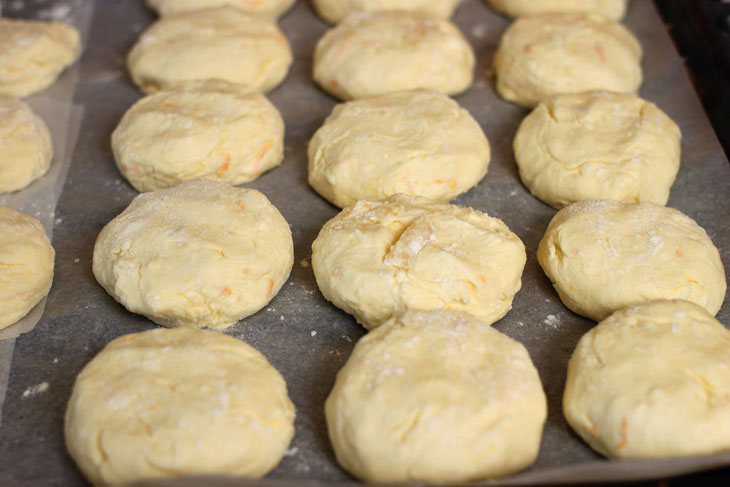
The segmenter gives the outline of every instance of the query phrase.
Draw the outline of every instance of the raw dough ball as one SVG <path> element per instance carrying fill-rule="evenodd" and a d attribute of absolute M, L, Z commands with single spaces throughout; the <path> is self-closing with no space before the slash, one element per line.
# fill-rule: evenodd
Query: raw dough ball
<path fill-rule="evenodd" d="M 284 380 L 260 352 L 243 342 L 218 332 L 186 329 L 157 329 L 123 336 L 112 341 L 82 370 L 77 379 L 66 411 L 65 434 L 68 450 L 86 477 L 95 485 L 125 484 L 145 479 L 199 475 L 242 475 L 260 478 L 279 463 L 293 435 L 294 408 L 288 397 Z"/>
<path fill-rule="evenodd" d="M 52 284 L 55 252 L 40 222 L 34 218 L 7 208 L 0 206 L 0 329 L 6 328 L 21 319 L 39 302 L 48 294 Z"/>
<path fill-rule="evenodd" d="M 64 69 L 76 61 L 81 52 L 81 44 L 79 32 L 72 26 L 59 22 L 53 22 L 0 18 L 0 93 L 23 97 L 43 90 L 53 84 Z"/>
<path fill-rule="evenodd" d="M 511 17 L 516 17 L 533 15 L 551 12 L 582 12 L 586 13 L 593 12 L 604 16 L 613 20 L 619 20 L 624 17 L 627 9 L 628 0 L 487 0 L 487 3 L 493 8 Z"/>
<path fill-rule="evenodd" d="M 355 13 L 327 32 L 317 43 L 314 56 L 314 79 L 324 89 L 333 95 L 342 99 L 351 99 L 409 89 L 421 88 L 432 89 L 449 94 L 461 93 L 471 85 L 473 75 L 474 55 L 470 46 L 457 27 L 447 20 L 429 16 L 419 12 L 386 11 Z"/>
<path fill-rule="evenodd" d="M 478 183 L 486 173 L 490 158 L 489 144 L 481 128 L 468 112 L 446 95 L 433 91 L 415 90 L 400 92 L 348 102 L 337 106 L 321 128 L 316 132 L 308 147 L 309 163 L 309 182 L 315 190 L 335 205 L 344 207 L 363 199 L 382 199 L 397 193 L 415 194 L 446 202 L 463 193 Z"/>
<path fill-rule="evenodd" d="M 443 18 L 450 18 L 461 0 L 313 0 L 313 4 L 320 16 L 329 22 L 336 23 L 341 21 L 348 15 L 354 12 L 369 11 L 367 12 L 390 10 L 417 11 Z"/>
<path fill-rule="evenodd" d="M 453 484 L 509 474 L 529 466 L 537 456 L 546 415 L 546 400 L 537 371 L 522 345 L 465 313 L 441 311 L 410 311 L 383 324 L 360 340 L 346 364 L 339 374 L 325 406 L 328 430 L 338 461 L 344 468 L 365 481 L 386 483 L 421 482 Z"/>
<path fill-rule="evenodd" d="M 186 180 L 204 178 L 239 184 L 253 180 L 265 171 L 280 164 L 283 157 L 284 124 L 278 111 L 262 94 L 247 86 L 216 80 L 183 82 L 144 98 L 127 111 L 112 136 L 112 146 L 117 164 L 123 174 L 138 191 L 146 191 L 167 188 Z"/>
<path fill-rule="evenodd" d="M 621 24 L 596 14 L 552 13 L 518 19 L 510 26 L 501 39 L 494 61 L 497 90 L 504 99 L 528 107 L 533 107 L 551 95 L 598 90 L 604 90 L 625 93 L 634 93 L 638 91 L 643 77 L 641 66 L 642 49 L 637 39 Z"/>
<path fill-rule="evenodd" d="M 288 10 L 293 5 L 295 0 L 147 0 L 147 3 L 162 16 L 166 16 L 189 11 L 228 5 L 250 13 L 258 14 L 270 18 L 275 19 Z"/>
<path fill-rule="evenodd" d="M 590 92 L 579 94 L 554 96 L 543 102 L 522 122 L 514 141 L 515 156 L 522 181 L 536 197 L 559 209 L 575 201 L 590 199 L 610 199 L 630 202 L 649 201 L 665 205 L 680 164 L 680 130 L 668 116 L 653 104 L 634 95 L 603 92 Z"/>
<path fill-rule="evenodd" d="M 139 195 L 132 202 L 127 209 L 103 228 L 96 241 L 93 257 L 93 272 L 99 282 L 111 296 L 132 312 L 142 314 L 159 324 L 166 326 L 225 328 L 254 313 L 267 304 L 276 294 L 288 277 L 293 263 L 293 243 L 288 223 L 263 194 L 255 190 L 238 188 L 205 179 L 185 182 L 173 188 Z"/>
<path fill-rule="evenodd" d="M 159 20 L 142 35 L 129 54 L 127 62 L 133 80 L 145 93 L 154 93 L 176 82 L 188 80 L 218 79 L 245 84 L 264 92 L 271 90 L 285 78 L 292 60 L 292 52 L 287 40 L 274 22 L 259 15 L 249 14 L 231 6 L 192 11 L 166 17 Z"/>
<path fill-rule="evenodd" d="M 689 302 L 660 300 L 641 304 L 618 311 L 587 333 L 580 341 L 569 363 L 567 380 L 563 402 L 564 413 L 569 423 L 592 448 L 611 458 L 645 458 L 710 454 L 730 449 L 730 331 L 699 306 Z"/>
<path fill-rule="evenodd" d="M 326 299 L 351 314 L 366 328 L 373 328 L 406 309 L 444 309 L 465 311 L 490 324 L 502 318 L 511 308 L 513 297 L 521 287 L 521 276 L 526 260 L 524 244 L 502 221 L 472 209 L 437 203 L 422 197 L 399 194 L 378 202 L 360 201 L 325 224 L 313 244 L 312 266 L 319 288 Z"/>
<path fill-rule="evenodd" d="M 25 187 L 48 171 L 52 159 L 53 151 L 51 136 L 46 125 L 42 119 L 31 110 L 29 106 L 17 99 L 9 96 L 0 95 L 0 162 L 0 193 L 15 191 Z"/>
<path fill-rule="evenodd" d="M 656 299 L 686 299 L 706 308 L 714 316 L 723 304 L 726 288 L 725 273 L 718 251 L 703 229 L 687 216 L 676 210 L 647 202 L 629 204 L 610 200 L 587 201 L 575 202 L 556 214 L 538 247 L 537 257 L 541 266 L 554 285 L 564 304 L 576 313 L 600 321 L 613 312 L 629 305 Z"/>

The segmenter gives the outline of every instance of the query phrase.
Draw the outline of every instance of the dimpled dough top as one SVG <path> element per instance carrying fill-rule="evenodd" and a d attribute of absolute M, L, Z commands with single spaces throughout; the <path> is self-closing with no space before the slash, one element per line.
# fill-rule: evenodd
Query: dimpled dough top
<path fill-rule="evenodd" d="M 321 195 L 339 207 L 348 206 L 362 199 L 382 199 L 397 193 L 417 194 L 439 201 L 447 202 L 477 184 L 486 173 L 490 157 L 490 146 L 479 125 L 468 112 L 446 95 L 434 91 L 414 90 L 361 99 L 338 105 L 316 133 L 308 146 L 309 164 L 309 182 Z"/>
<path fill-rule="evenodd" d="M 537 371 L 522 345 L 465 313 L 441 311 L 410 311 L 385 323 L 361 339 L 338 376 L 325 405 L 328 430 L 339 463 L 354 475 L 368 482 L 422 482 L 451 484 L 510 474 L 533 463 L 540 447 L 542 431 L 546 416 L 546 400 Z"/>
<path fill-rule="evenodd" d="M 288 397 L 284 380 L 261 353 L 242 341 L 217 332 L 186 329 L 157 329 L 123 336 L 110 342 L 78 375 L 66 412 L 65 435 L 68 450 L 87 478 L 95 485 L 119 485 L 146 479 L 198 475 L 242 475 L 259 478 L 278 464 L 293 435 L 294 408 Z"/>
<path fill-rule="evenodd" d="M 128 55 L 127 62 L 133 80 L 145 93 L 153 93 L 176 82 L 188 80 L 218 79 L 245 84 L 264 92 L 271 90 L 285 78 L 292 60 L 292 53 L 288 41 L 273 21 L 259 15 L 248 14 L 231 6 L 187 12 L 162 18 L 145 31 Z"/>
<path fill-rule="evenodd" d="M 429 14 L 436 17 L 447 18 L 451 17 L 461 0 L 313 0 L 313 3 L 318 12 L 325 20 L 335 23 L 342 21 L 348 15 L 353 12 L 394 10 L 413 11 L 417 11 Z"/>
<path fill-rule="evenodd" d="M 722 305 L 726 290 L 725 272 L 718 251 L 704 230 L 691 219 L 679 211 L 648 202 L 630 204 L 607 200 L 575 202 L 555 215 L 538 247 L 537 257 L 541 266 L 554 285 L 564 304 L 574 312 L 598 321 L 603 319 L 613 312 L 626 306 L 655 299 L 686 299 L 706 308 L 712 315 L 716 314 Z"/>
<path fill-rule="evenodd" d="M 42 299 L 47 295 L 52 284 L 55 252 L 39 221 L 29 216 L 7 208 L 0 207 L 0 329 L 6 328 L 22 318 Z"/>
<path fill-rule="evenodd" d="M 418 12 L 388 11 L 384 12 L 363 12 L 351 14 L 342 23 L 326 32 L 316 45 L 314 57 L 314 79 L 320 86 L 331 94 L 342 99 L 352 99 L 409 89 L 422 88 L 437 90 L 449 94 L 456 94 L 465 90 L 471 85 L 475 60 L 471 47 L 456 26 L 447 20 L 434 17 Z"/>
<path fill-rule="evenodd" d="M 126 210 L 105 226 L 96 241 L 93 258 L 93 271 L 96 278 L 109 294 L 131 311 L 141 314 L 164 326 L 203 327 L 223 329 L 256 312 L 269 302 L 287 279 L 293 263 L 293 242 L 287 222 L 263 194 L 255 190 L 238 188 L 208 180 L 192 180 L 170 189 L 141 194 L 135 198 Z"/>
<path fill-rule="evenodd" d="M 511 17 L 516 17 L 533 15 L 551 12 L 591 12 L 603 15 L 613 20 L 620 20 L 625 16 L 628 0 L 486 0 L 491 7 Z"/>
<path fill-rule="evenodd" d="M 637 93 L 643 78 L 641 63 L 642 49 L 637 39 L 621 24 L 596 14 L 551 13 L 520 18 L 511 25 L 501 39 L 494 61 L 497 91 L 504 99 L 528 107 L 533 107 L 551 95 L 599 90 L 604 90 L 625 93 Z"/>
<path fill-rule="evenodd" d="M 21 97 L 27 96 L 45 89 L 55 81 L 63 70 L 77 59 L 81 52 L 81 42 L 79 32 L 72 26 L 59 22 L 53 22 L 0 18 L 0 93 Z"/>
<path fill-rule="evenodd" d="M 571 95 L 558 95 L 542 102 L 521 124 L 514 141 L 515 156 L 521 179 L 535 196 L 555 207 L 560 208 L 575 201 L 590 199 L 610 199 L 630 202 L 651 201 L 662 205 L 666 203 L 680 163 L 680 131 L 676 124 L 655 105 L 634 95 L 603 92 L 590 92 Z"/>
<path fill-rule="evenodd" d="M 365 328 L 373 328 L 400 312 L 409 309 L 445 309 L 466 311 L 490 325 L 510 311 L 513 297 L 521 287 L 521 277 L 526 259 L 524 244 L 502 221 L 472 209 L 437 203 L 422 197 L 399 194 L 378 202 L 362 201 L 346 209 L 324 225 L 313 245 L 312 265 L 318 286 L 325 298 L 354 316 Z"/>
<path fill-rule="evenodd" d="M 228 5 L 250 13 L 258 14 L 270 18 L 275 19 L 288 10 L 293 5 L 295 0 L 147 0 L 147 3 L 162 16 L 166 16 L 188 11 L 217 7 Z"/>
<path fill-rule="evenodd" d="M 686 301 L 659 300 L 630 307 L 615 313 L 587 333 L 580 341 L 569 363 L 563 405 L 565 416 L 569 423 L 592 448 L 611 458 L 646 458 L 711 454 L 730 449 L 730 331 L 700 307 Z"/>
<path fill-rule="evenodd" d="M 112 146 L 117 164 L 123 174 L 138 191 L 147 191 L 171 187 L 183 181 L 198 178 L 205 178 L 236 184 L 248 182 L 258 177 L 262 172 L 280 164 L 283 157 L 284 124 L 278 111 L 262 94 L 249 87 L 217 80 L 183 82 L 144 98 L 129 109 L 112 135 Z"/>

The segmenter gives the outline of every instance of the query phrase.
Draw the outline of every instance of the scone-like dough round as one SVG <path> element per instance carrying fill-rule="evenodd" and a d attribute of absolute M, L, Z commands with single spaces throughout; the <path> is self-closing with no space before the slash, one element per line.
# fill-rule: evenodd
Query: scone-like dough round
<path fill-rule="evenodd" d="M 459 93 L 470 87 L 473 77 L 474 55 L 470 46 L 457 27 L 447 20 L 430 16 L 419 12 L 393 11 L 354 13 L 337 26 L 328 31 L 317 43 L 314 56 L 314 79 L 324 90 L 341 99 L 351 99 L 403 90 L 421 88 L 437 90 L 449 94 Z"/>
<path fill-rule="evenodd" d="M 730 449 L 730 331 L 698 305 L 682 300 L 659 300 L 630 307 L 615 313 L 588 332 L 580 341 L 569 363 L 563 406 L 565 416 L 571 426 L 592 448 L 611 458 L 646 458 L 710 454 Z"/>
<path fill-rule="evenodd" d="M 509 474 L 529 466 L 537 456 L 546 415 L 546 399 L 536 370 L 524 346 L 466 313 L 447 311 L 410 311 L 385 323 L 362 338 L 338 376 L 325 405 L 328 432 L 338 461 L 344 468 L 364 481 L 389 483 L 418 482 L 453 484 Z"/>
<path fill-rule="evenodd" d="M 127 62 L 133 81 L 146 93 L 153 93 L 174 83 L 187 80 L 219 79 L 248 85 L 263 92 L 273 89 L 285 78 L 292 60 L 292 52 L 288 41 L 273 21 L 259 15 L 246 13 L 236 8 L 226 7 L 191 11 L 165 17 L 159 20 L 144 32 L 129 54 Z"/>
<path fill-rule="evenodd" d="M 159 16 L 167 16 L 189 11 L 223 6 L 228 5 L 250 13 L 258 14 L 270 18 L 275 19 L 291 8 L 295 0 L 147 0 L 148 5 L 158 12 Z"/>
<path fill-rule="evenodd" d="M 182 82 L 141 99 L 129 109 L 112 135 L 112 147 L 117 164 L 125 178 L 140 192 L 168 188 L 190 179 L 204 178 L 227 182 L 235 185 L 251 181 L 267 170 L 280 164 L 283 156 L 284 123 L 278 111 L 261 93 L 247 86 L 218 80 Z"/>
<path fill-rule="evenodd" d="M 578 314 L 600 321 L 615 311 L 630 305 L 657 299 L 684 299 L 700 305 L 715 315 L 723 304 L 726 290 L 725 272 L 718 251 L 704 230 L 690 218 L 679 211 L 648 202 L 626 203 L 608 200 L 586 200 L 569 205 L 555 215 L 538 247 L 537 257 L 541 266 L 554 285 L 564 304 Z"/>
<path fill-rule="evenodd" d="M 589 92 L 580 94 L 558 95 L 540 103 L 534 111 L 523 120 L 514 140 L 515 157 L 522 181 L 536 197 L 557 208 L 561 208 L 575 201 L 591 199 L 609 199 L 629 202 L 648 201 L 665 205 L 680 164 L 680 146 L 681 134 L 678 126 L 655 105 L 634 95 L 605 92 Z"/>
<path fill-rule="evenodd" d="M 517 17 L 534 15 L 552 12 L 574 12 L 593 13 L 600 14 L 613 20 L 620 20 L 625 16 L 627 8 L 628 0 L 486 0 L 491 7 L 510 17 Z"/>
<path fill-rule="evenodd" d="M 415 194 L 428 197 L 437 201 L 447 202 L 477 184 L 486 174 L 490 158 L 489 144 L 481 128 L 468 112 L 446 95 L 435 91 L 411 90 L 351 101 L 337 106 L 321 128 L 316 132 L 308 147 L 309 165 L 309 182 L 316 191 L 337 206 L 344 207 L 365 199 L 382 199 L 397 193 Z"/>
<path fill-rule="evenodd" d="M 261 353 L 242 341 L 218 332 L 187 329 L 157 329 L 123 336 L 112 341 L 83 369 L 77 378 L 66 412 L 65 435 L 68 450 L 86 477 L 95 485 L 119 485 L 147 479 L 196 475 L 244 475 L 250 477 L 261 477 L 279 463 L 293 435 L 294 408 L 288 396 L 284 380 Z"/>
<path fill-rule="evenodd" d="M 490 325 L 510 311 L 513 298 L 521 286 L 521 276 L 526 260 L 524 244 L 501 220 L 472 209 L 437 203 L 422 197 L 398 194 L 381 201 L 360 201 L 325 224 L 313 244 L 312 265 L 318 286 L 326 299 L 351 314 L 366 328 L 373 328 L 401 312 L 410 309 L 442 309 L 466 311 Z"/>
<path fill-rule="evenodd" d="M 0 206 L 0 329 L 6 328 L 22 318 L 40 301 L 47 295 L 51 287 L 53 277 L 55 252 L 40 222 L 34 218 L 7 208 Z"/>
<path fill-rule="evenodd" d="M 232 187 L 223 183 L 203 179 L 188 181 L 170 189 L 141 194 L 134 199 L 127 209 L 105 226 L 97 238 L 93 256 L 93 271 L 97 280 L 111 296 L 132 312 L 142 314 L 159 324 L 166 326 L 225 328 L 258 311 L 273 298 L 286 280 L 293 264 L 293 244 L 289 226 L 282 216 L 263 194 L 255 190 Z"/>
<path fill-rule="evenodd" d="M 53 83 L 64 69 L 76 61 L 81 52 L 80 34 L 74 27 L 60 22 L 56 22 L 0 18 L 0 93 L 21 97 L 27 96 L 45 89 Z"/>
<path fill-rule="evenodd" d="M 642 50 L 638 41 L 629 30 L 619 23 L 596 14 L 562 13 L 551 13 L 517 19 L 502 36 L 494 61 L 497 91 L 506 100 L 531 108 L 551 95 L 602 90 L 624 93 L 637 93 L 643 78 L 641 63 Z"/>
<path fill-rule="evenodd" d="M 320 16 L 329 22 L 336 23 L 341 21 L 352 13 L 365 11 L 369 12 L 391 10 L 416 11 L 442 18 L 449 18 L 462 0 L 313 0 L 313 4 Z"/>
<path fill-rule="evenodd" d="M 15 191 L 25 187 L 48 171 L 53 155 L 53 148 L 50 133 L 44 121 L 23 102 L 13 97 L 0 94 L 0 161 L 0 193 Z"/>

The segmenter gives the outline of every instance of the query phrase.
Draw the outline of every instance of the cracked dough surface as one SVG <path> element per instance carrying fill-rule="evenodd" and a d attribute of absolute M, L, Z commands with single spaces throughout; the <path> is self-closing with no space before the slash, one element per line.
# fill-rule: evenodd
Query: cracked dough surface
<path fill-rule="evenodd" d="M 247 86 L 218 80 L 181 82 L 140 100 L 127 111 L 112 135 L 112 147 L 118 167 L 127 180 L 139 191 L 149 191 L 171 187 L 183 181 L 198 178 L 214 179 L 236 185 L 251 181 L 267 170 L 280 164 L 283 156 L 284 123 L 278 111 L 261 93 Z"/>
<path fill-rule="evenodd" d="M 677 125 L 655 105 L 634 95 L 604 92 L 589 92 L 580 94 L 558 95 L 541 102 L 522 122 L 514 140 L 514 151 L 521 179 L 534 196 L 557 208 L 561 208 L 575 201 L 591 199 L 609 199 L 629 202 L 648 201 L 665 205 L 680 164 L 680 146 L 681 134 Z"/>
<path fill-rule="evenodd" d="M 613 20 L 620 20 L 625 16 L 627 8 L 628 0 L 486 0 L 488 5 L 502 13 L 508 16 L 513 17 L 527 16 L 551 12 L 582 12 L 586 13 L 590 12 L 602 15 Z"/>
<path fill-rule="evenodd" d="M 21 319 L 39 302 L 47 295 L 51 287 L 53 277 L 55 252 L 40 222 L 36 219 L 8 208 L 0 207 L 0 329 L 6 328 Z"/>
<path fill-rule="evenodd" d="M 158 324 L 171 327 L 202 327 L 223 329 L 258 311 L 274 297 L 288 277 L 293 263 L 293 244 L 289 226 L 280 213 L 263 194 L 255 190 L 238 188 L 222 183 L 203 179 L 188 181 L 170 189 L 141 194 L 118 216 L 105 226 L 97 238 L 93 256 L 93 271 L 97 280 L 111 296 L 132 312 L 143 314 Z"/>
<path fill-rule="evenodd" d="M 174 83 L 187 80 L 218 79 L 245 84 L 264 92 L 271 90 L 284 80 L 293 58 L 289 42 L 273 21 L 259 15 L 246 13 L 236 8 L 225 6 L 218 8 L 191 11 L 165 17 L 159 20 L 143 33 L 128 55 L 127 64 L 133 81 L 145 93 L 153 93 Z"/>
<path fill-rule="evenodd" d="M 582 337 L 570 360 L 563 402 L 565 415 L 569 423 L 592 448 L 611 458 L 646 458 L 710 454 L 730 449 L 730 331 L 702 308 L 690 302 L 661 300 L 633 306 L 616 312 Z"/>
<path fill-rule="evenodd" d="M 275 19 L 291 8 L 296 0 L 147 0 L 148 5 L 152 8 L 157 11 L 160 16 L 167 16 L 189 11 L 225 6 L 229 6 L 237 8 L 243 11 L 260 15 L 270 18 Z"/>
<path fill-rule="evenodd" d="M 546 415 L 546 400 L 537 371 L 522 345 L 466 313 L 439 311 L 409 311 L 371 331 L 358 342 L 344 367 L 340 371 L 325 406 L 328 430 L 339 464 L 361 479 L 371 482 L 422 482 L 451 484 L 510 474 L 529 466 L 537 456 Z"/>
<path fill-rule="evenodd" d="M 417 12 L 395 11 L 354 13 L 337 26 L 326 32 L 317 43 L 314 55 L 314 79 L 324 90 L 341 99 L 351 99 L 382 94 L 401 90 L 421 88 L 437 90 L 449 94 L 461 93 L 471 85 L 475 59 L 470 45 L 456 26 L 447 20 Z"/>
<path fill-rule="evenodd" d="M 361 201 L 346 209 L 325 224 L 312 246 L 312 265 L 318 286 L 326 299 L 352 315 L 366 328 L 373 328 L 401 312 L 410 309 L 443 309 L 465 311 L 490 324 L 502 318 L 511 308 L 513 298 L 521 286 L 521 277 L 526 259 L 524 244 L 502 221 L 472 209 L 437 203 L 422 197 L 398 194 L 380 202 Z"/>
<path fill-rule="evenodd" d="M 123 336 L 112 341 L 82 370 L 76 380 L 65 415 L 65 437 L 68 450 L 87 478 L 95 485 L 116 485 L 154 478 L 220 474 L 261 477 L 278 464 L 294 433 L 294 407 L 288 397 L 284 380 L 261 353 L 242 341 L 218 332 L 187 329 L 156 329 Z"/>
<path fill-rule="evenodd" d="M 447 18 L 451 17 L 461 0 L 313 0 L 313 4 L 320 16 L 329 22 L 336 23 L 341 21 L 353 12 L 369 12 L 390 10 L 416 11 L 442 18 Z"/>
<path fill-rule="evenodd" d="M 648 202 L 626 203 L 607 200 L 588 200 L 571 204 L 556 214 L 539 244 L 537 253 L 538 261 L 554 286 L 564 304 L 574 312 L 597 321 L 626 306 L 656 299 L 685 299 L 706 308 L 713 316 L 722 306 L 726 290 L 725 271 L 718 251 L 704 230 L 693 220 L 679 211 Z"/>
<path fill-rule="evenodd" d="M 528 107 L 533 107 L 551 95 L 601 90 L 623 93 L 637 93 L 643 78 L 641 63 L 642 51 L 640 43 L 629 30 L 621 24 L 596 14 L 564 13 L 548 13 L 517 19 L 502 36 L 493 64 L 496 77 L 496 89 L 505 100 Z"/>
<path fill-rule="evenodd" d="M 418 194 L 438 201 L 447 202 L 476 185 L 485 176 L 490 158 L 489 144 L 481 128 L 468 112 L 446 95 L 434 91 L 414 90 L 394 93 L 352 101 L 338 105 L 313 137 L 308 147 L 309 165 L 309 182 L 318 193 L 340 208 L 364 199 L 382 199 L 397 193 Z"/>

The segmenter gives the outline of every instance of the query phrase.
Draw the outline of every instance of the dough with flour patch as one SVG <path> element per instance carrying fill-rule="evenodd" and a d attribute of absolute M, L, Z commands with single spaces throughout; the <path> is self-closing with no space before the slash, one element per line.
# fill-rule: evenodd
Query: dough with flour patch
<path fill-rule="evenodd" d="M 269 18 L 275 19 L 291 8 L 296 0 L 147 0 L 148 5 L 158 12 L 162 16 L 167 16 L 189 11 L 210 8 L 219 7 L 227 5 L 251 13 L 262 15 Z"/>
<path fill-rule="evenodd" d="M 128 110 L 112 135 L 112 147 L 117 164 L 125 178 L 140 192 L 167 188 L 191 179 L 204 178 L 227 182 L 234 185 L 251 181 L 267 170 L 280 164 L 283 156 L 284 123 L 277 109 L 259 92 L 246 86 L 217 80 L 183 82 L 143 98 Z"/>
<path fill-rule="evenodd" d="M 341 99 L 351 99 L 382 94 L 401 90 L 421 88 L 437 90 L 449 94 L 456 94 L 465 90 L 471 85 L 475 60 L 471 47 L 457 27 L 447 20 L 416 12 L 394 11 L 354 13 L 337 26 L 326 32 L 316 45 L 314 56 L 314 79 L 324 90 Z"/>
<path fill-rule="evenodd" d="M 159 324 L 172 327 L 203 327 L 223 329 L 258 311 L 274 297 L 288 277 L 293 263 L 293 243 L 288 223 L 263 194 L 255 190 L 238 188 L 223 183 L 202 179 L 185 182 L 170 189 L 141 194 L 134 199 L 127 209 L 105 226 L 97 238 L 93 256 L 93 270 L 95 277 L 110 295 L 132 312 L 142 314 Z"/>
<path fill-rule="evenodd" d="M 336 23 L 341 21 L 353 12 L 369 12 L 391 10 L 416 11 L 442 18 L 448 18 L 452 16 L 454 11 L 462 0 L 313 0 L 313 4 L 320 16 L 329 22 Z"/>
<path fill-rule="evenodd" d="M 588 200 L 571 204 L 555 215 L 538 247 L 537 255 L 539 263 L 554 285 L 564 304 L 576 313 L 598 321 L 626 306 L 656 299 L 685 299 L 704 307 L 713 315 L 717 313 L 724 300 L 726 289 L 725 272 L 718 251 L 704 230 L 690 218 L 679 211 L 648 202 L 626 203 L 608 200 Z"/>
<path fill-rule="evenodd" d="M 261 353 L 242 341 L 218 332 L 187 329 L 156 329 L 123 336 L 112 341 L 82 370 L 76 380 L 66 412 L 65 435 L 68 450 L 86 477 L 95 485 L 120 485 L 146 479 L 200 475 L 235 475 L 260 478 L 279 463 L 293 435 L 294 408 L 288 396 L 284 380 Z"/>
<path fill-rule="evenodd" d="M 524 244 L 502 221 L 472 209 L 437 203 L 422 197 L 399 194 L 382 201 L 361 201 L 346 209 L 324 225 L 313 245 L 312 266 L 319 288 L 326 299 L 351 314 L 366 328 L 373 328 L 401 312 L 410 309 L 441 309 L 465 311 L 490 324 L 502 318 L 511 308 L 513 298 L 521 286 L 521 277 L 526 259 Z"/>
<path fill-rule="evenodd" d="M 665 205 L 680 164 L 680 146 L 681 134 L 677 125 L 655 105 L 634 95 L 605 92 L 589 92 L 580 94 L 558 95 L 540 103 L 536 109 L 522 121 L 514 141 L 515 157 L 522 181 L 536 197 L 557 208 L 561 208 L 575 201 L 591 199 L 610 199 L 629 202 L 648 201 Z"/>
<path fill-rule="evenodd" d="M 453 484 L 510 474 L 529 466 L 537 456 L 546 415 L 546 400 L 537 371 L 523 345 L 465 313 L 441 311 L 410 311 L 385 323 L 362 338 L 338 376 L 325 405 L 328 430 L 338 462 L 362 481 L 384 483 L 419 482 Z"/>
<path fill-rule="evenodd" d="M 447 202 L 476 185 L 486 174 L 490 158 L 490 146 L 481 128 L 468 112 L 446 95 L 434 91 L 414 90 L 397 92 L 376 97 L 360 99 L 336 106 L 321 128 L 316 132 L 308 147 L 309 165 L 309 182 L 316 191 L 337 206 L 344 207 L 365 199 L 382 199 L 397 193 L 415 194 L 428 197 L 437 201 Z"/>
<path fill-rule="evenodd" d="M 145 31 L 128 55 L 127 63 L 133 81 L 146 93 L 153 93 L 180 81 L 210 79 L 219 79 L 248 85 L 263 92 L 269 91 L 281 83 L 286 76 L 292 60 L 292 51 L 287 39 L 272 20 L 231 7 L 221 7 L 187 12 L 162 18 Z"/>
<path fill-rule="evenodd" d="M 510 26 L 501 39 L 494 61 L 497 91 L 506 100 L 531 108 L 551 95 L 601 90 L 623 93 L 637 93 L 643 78 L 641 65 L 642 49 L 638 41 L 629 30 L 621 24 L 596 14 L 564 13 L 550 13 L 518 19 Z"/>
<path fill-rule="evenodd" d="M 633 306 L 614 313 L 582 337 L 569 363 L 567 380 L 563 401 L 564 414 L 572 427 L 592 448 L 611 458 L 647 458 L 712 454 L 730 449 L 730 331 L 698 305 L 682 300 L 660 300 Z"/>
<path fill-rule="evenodd" d="M 579 12 L 600 14 L 613 20 L 620 20 L 625 16 L 628 4 L 628 0 L 486 0 L 488 5 L 506 15 L 512 17 L 528 16 L 551 12 Z"/>

